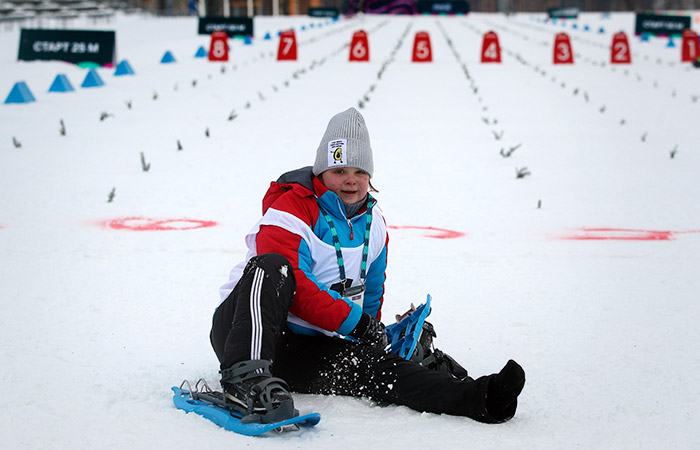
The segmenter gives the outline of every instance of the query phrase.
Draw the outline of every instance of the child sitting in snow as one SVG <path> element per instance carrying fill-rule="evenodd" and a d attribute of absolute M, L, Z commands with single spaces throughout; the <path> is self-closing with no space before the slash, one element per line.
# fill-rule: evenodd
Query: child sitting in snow
<path fill-rule="evenodd" d="M 369 191 L 374 170 L 369 135 L 363 118 L 357 110 L 351 108 L 331 118 L 318 148 L 314 165 L 286 173 L 271 185 L 263 201 L 263 216 L 246 237 L 247 259 L 232 270 L 229 281 L 221 287 L 221 303 L 215 311 L 210 341 L 220 362 L 221 381 L 226 397 L 248 416 L 247 421 L 277 422 L 294 416 L 295 410 L 291 392 L 369 397 L 377 402 L 404 405 L 419 411 L 465 416 L 486 423 L 504 422 L 513 417 L 526 378 L 523 369 L 511 359 L 498 374 L 472 379 L 466 375 L 434 370 L 386 351 L 387 337 L 381 318 L 387 256 L 388 235 L 384 219 Z"/>

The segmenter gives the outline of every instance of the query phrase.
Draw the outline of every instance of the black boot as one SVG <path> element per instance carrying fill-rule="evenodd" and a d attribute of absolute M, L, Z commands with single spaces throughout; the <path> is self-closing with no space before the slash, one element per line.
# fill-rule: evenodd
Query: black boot
<path fill-rule="evenodd" d="M 525 374 L 523 368 L 513 360 L 509 360 L 502 370 L 497 374 L 491 377 L 486 395 L 486 409 L 491 416 L 498 422 L 505 422 L 514 416 L 517 406 L 517 398 L 524 386 L 525 382 Z"/>
<path fill-rule="evenodd" d="M 231 402 L 232 408 L 243 415 L 242 422 L 247 423 L 261 422 L 270 423 L 282 421 L 296 416 L 293 400 L 286 382 L 281 379 L 272 377 L 269 367 L 272 362 L 265 360 L 250 360 L 237 363 L 230 368 L 221 371 L 222 376 L 221 383 L 227 400 Z"/>

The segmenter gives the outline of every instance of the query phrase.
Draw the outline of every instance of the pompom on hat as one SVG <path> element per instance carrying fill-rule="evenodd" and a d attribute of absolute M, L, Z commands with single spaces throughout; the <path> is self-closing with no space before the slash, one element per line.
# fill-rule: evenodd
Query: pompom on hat
<path fill-rule="evenodd" d="M 347 110 L 337 114 L 331 118 L 318 148 L 315 162 L 313 168 L 313 173 L 317 176 L 327 170 L 339 167 L 352 167 L 364 170 L 372 177 L 373 173 L 373 160 L 369 134 L 363 117 L 356 109 L 351 107 Z"/>

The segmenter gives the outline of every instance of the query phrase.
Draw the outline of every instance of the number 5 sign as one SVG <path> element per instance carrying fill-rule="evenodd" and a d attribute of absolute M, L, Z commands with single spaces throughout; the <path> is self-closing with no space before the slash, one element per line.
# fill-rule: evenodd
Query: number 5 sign
<path fill-rule="evenodd" d="M 558 33 L 555 37 L 554 47 L 553 64 L 574 64 L 572 48 L 569 37 L 566 33 Z"/>
<path fill-rule="evenodd" d="M 617 32 L 613 37 L 612 45 L 611 50 L 611 64 L 631 64 L 631 57 L 629 45 L 627 37 L 624 32 Z"/>
<path fill-rule="evenodd" d="M 296 41 L 295 34 L 293 30 L 289 30 L 281 32 L 280 37 L 277 58 L 278 61 L 287 60 L 297 61 L 297 46 Z"/>
<path fill-rule="evenodd" d="M 350 47 L 350 52 L 349 61 L 369 61 L 369 50 L 367 33 L 363 30 L 359 30 L 354 33 L 352 39 Z"/>
<path fill-rule="evenodd" d="M 428 32 L 417 32 L 414 39 L 412 62 L 432 62 L 432 54 L 430 40 Z"/>

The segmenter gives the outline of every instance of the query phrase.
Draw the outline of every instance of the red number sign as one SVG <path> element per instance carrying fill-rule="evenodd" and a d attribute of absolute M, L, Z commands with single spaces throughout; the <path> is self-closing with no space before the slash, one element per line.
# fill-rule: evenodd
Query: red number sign
<path fill-rule="evenodd" d="M 484 35 L 483 39 L 481 55 L 481 63 L 501 63 L 501 54 L 499 42 L 497 34 L 493 31 L 489 31 Z"/>
<path fill-rule="evenodd" d="M 294 30 L 288 30 L 281 32 L 280 37 L 277 58 L 278 61 L 287 60 L 297 61 L 297 45 Z"/>

